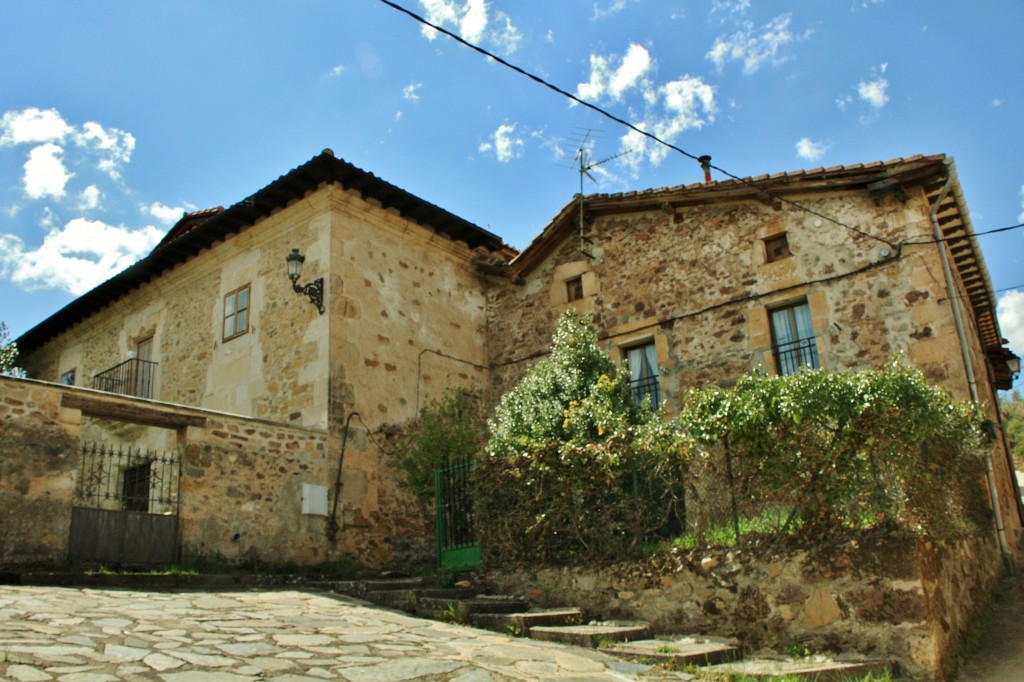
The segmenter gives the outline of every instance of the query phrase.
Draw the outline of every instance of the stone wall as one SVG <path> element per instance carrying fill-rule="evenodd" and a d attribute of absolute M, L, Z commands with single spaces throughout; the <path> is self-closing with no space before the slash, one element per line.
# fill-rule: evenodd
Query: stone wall
<path fill-rule="evenodd" d="M 310 565 L 339 560 L 352 561 L 371 567 L 424 564 L 434 561 L 432 526 L 414 498 L 402 488 L 396 468 L 383 466 L 377 486 L 378 509 L 368 514 L 362 505 L 366 495 L 366 475 L 346 458 L 341 472 L 341 495 L 337 503 L 338 526 L 331 525 L 328 516 L 303 513 L 303 483 L 329 490 L 328 514 L 335 509 L 334 491 L 341 452 L 330 449 L 327 430 L 292 426 L 211 411 L 133 399 L 42 382 L 0 377 L 0 513 L 0 567 L 59 564 L 67 558 L 71 510 L 79 469 L 82 432 L 100 433 L 93 423 L 120 424 L 129 432 L 158 430 L 173 433 L 182 458 L 180 481 L 180 546 L 185 562 L 258 566 Z M 347 445 L 355 450 L 373 451 L 380 437 L 354 426 Z M 377 450 L 379 460 L 389 459 L 385 452 Z"/>
<path fill-rule="evenodd" d="M 965 302 L 963 287 L 947 292 L 939 253 L 940 244 L 907 245 L 897 254 L 881 242 L 787 205 L 769 205 L 753 199 L 670 208 L 671 190 L 661 190 L 654 199 L 593 201 L 583 241 L 574 225 L 553 226 L 539 244 L 545 256 L 533 258 L 519 280 L 497 283 L 491 288 L 488 324 L 492 382 L 489 398 L 493 404 L 521 378 L 530 364 L 546 353 L 559 315 L 570 306 L 591 316 L 600 341 L 617 362 L 631 345 L 653 343 L 656 349 L 661 397 L 670 416 L 688 388 L 713 383 L 729 386 L 742 374 L 759 368 L 775 372 L 770 310 L 803 301 L 810 311 L 820 367 L 835 370 L 880 367 L 901 353 L 933 383 L 951 391 L 959 401 L 972 398 L 951 307 Z M 865 190 L 791 197 L 805 207 L 892 241 L 928 241 L 932 230 L 924 193 L 910 190 L 906 201 L 891 195 L 871 198 Z M 993 475 L 1010 552 L 1019 552 L 1022 524 L 1003 442 L 993 446 Z M 995 397 L 977 333 L 963 307 L 980 400 L 991 402 Z M 791 256 L 769 260 L 764 240 L 785 232 Z M 581 276 L 584 298 L 569 302 L 565 282 Z"/>
<path fill-rule="evenodd" d="M 75 370 L 75 386 L 94 387 L 94 375 L 124 362 L 146 339 L 152 339 L 152 360 L 158 363 L 152 398 L 169 403 L 195 406 L 308 427 L 327 427 L 327 383 L 328 319 L 295 293 L 286 275 L 285 258 L 292 248 L 300 248 L 308 255 L 303 282 L 325 274 L 329 266 L 330 188 L 325 188 L 244 230 L 133 290 L 115 302 L 20 358 L 30 377 L 55 382 L 68 371 Z M 224 296 L 248 284 L 249 292 L 248 331 L 224 341 Z"/>
<path fill-rule="evenodd" d="M 536 605 L 581 607 L 589 618 L 649 621 L 657 633 L 698 634 L 739 638 L 748 652 L 766 648 L 785 654 L 794 651 L 857 653 L 895 663 L 909 675 L 942 678 L 954 671 L 958 648 L 971 621 L 987 603 L 1000 574 L 999 550 L 993 539 L 986 538 L 947 548 L 911 539 L 849 545 L 815 555 L 804 552 L 767 555 L 724 550 L 678 551 L 647 561 L 592 568 L 552 568 L 516 571 L 489 571 L 481 578 L 498 593 L 527 595 Z"/>
<path fill-rule="evenodd" d="M 77 471 L 79 442 L 77 433 L 80 413 L 60 407 L 60 393 L 42 384 L 0 376 L 0 566 L 52 564 L 66 558 L 71 515 L 71 503 Z"/>
<path fill-rule="evenodd" d="M 669 407 L 687 387 L 710 383 L 729 384 L 741 374 L 759 367 L 775 371 L 768 310 L 794 302 L 806 301 L 810 309 L 822 368 L 853 369 L 881 365 L 903 351 L 936 382 L 967 398 L 948 295 L 944 293 L 936 247 L 907 247 L 902 258 L 885 260 L 879 254 L 883 245 L 797 209 L 768 206 L 752 200 L 667 210 L 644 207 L 598 216 L 587 230 L 584 244 L 573 230 L 553 235 L 551 253 L 523 275 L 524 281 L 493 287 L 489 322 L 496 391 L 503 392 L 518 379 L 529 360 L 546 350 L 558 316 L 569 305 L 592 316 L 600 338 L 612 352 L 645 340 L 662 341 L 659 358 L 663 388 Z M 930 230 L 924 199 L 903 203 L 892 198 L 872 199 L 865 194 L 795 197 L 804 205 L 852 225 L 871 225 L 872 232 L 894 240 L 925 234 Z M 764 249 L 765 237 L 785 232 L 792 256 L 768 262 Z M 564 291 L 566 279 L 583 273 L 584 299 L 568 303 Z"/>

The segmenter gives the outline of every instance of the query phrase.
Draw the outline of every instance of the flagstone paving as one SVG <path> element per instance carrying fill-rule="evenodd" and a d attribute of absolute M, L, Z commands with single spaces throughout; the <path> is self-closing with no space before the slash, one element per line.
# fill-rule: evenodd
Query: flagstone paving
<path fill-rule="evenodd" d="M 0 586 L 0 679 L 22 682 L 114 682 L 124 680 L 239 682 L 270 680 L 281 682 L 321 682 L 328 679 L 355 682 L 389 682 L 427 680 L 467 682 L 501 682 L 507 680 L 651 680 L 692 679 L 688 674 L 668 672 L 649 665 L 625 662 L 594 650 L 514 638 L 484 630 L 425 620 L 374 607 L 354 599 L 294 591 L 226 592 L 154 592 L 46 587 Z"/>

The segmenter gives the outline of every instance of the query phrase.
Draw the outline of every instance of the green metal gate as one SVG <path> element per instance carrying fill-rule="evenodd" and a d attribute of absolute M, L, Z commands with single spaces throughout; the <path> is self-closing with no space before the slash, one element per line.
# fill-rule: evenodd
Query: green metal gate
<path fill-rule="evenodd" d="M 474 568 L 481 564 L 480 544 L 474 521 L 470 480 L 471 460 L 465 459 L 435 471 L 436 515 L 437 538 L 440 566 L 442 570 Z"/>

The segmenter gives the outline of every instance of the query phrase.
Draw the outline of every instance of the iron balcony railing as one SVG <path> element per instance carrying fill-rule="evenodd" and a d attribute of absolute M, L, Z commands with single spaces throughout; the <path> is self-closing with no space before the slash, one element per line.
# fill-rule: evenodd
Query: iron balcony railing
<path fill-rule="evenodd" d="M 93 380 L 94 388 L 106 392 L 132 396 L 149 399 L 153 397 L 153 388 L 156 375 L 156 368 L 158 363 L 149 361 L 132 358 L 96 375 Z"/>
<path fill-rule="evenodd" d="M 812 336 L 784 344 L 777 345 L 773 349 L 778 374 L 783 376 L 793 374 L 802 368 L 815 369 L 819 367 L 818 354 L 815 338 Z"/>
<path fill-rule="evenodd" d="M 657 409 L 660 405 L 660 394 L 659 377 L 655 374 L 631 381 L 631 387 L 637 401 L 642 403 L 648 400 L 652 409 Z"/>

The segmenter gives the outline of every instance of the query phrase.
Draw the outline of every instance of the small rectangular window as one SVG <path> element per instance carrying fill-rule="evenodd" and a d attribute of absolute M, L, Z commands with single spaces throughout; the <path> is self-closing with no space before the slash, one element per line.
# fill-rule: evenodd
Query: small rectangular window
<path fill-rule="evenodd" d="M 791 256 L 786 233 L 782 233 L 764 239 L 766 262 L 773 262 Z"/>
<path fill-rule="evenodd" d="M 250 287 L 248 284 L 227 294 L 224 299 L 223 340 L 226 341 L 244 334 L 248 331 L 249 307 L 249 295 Z"/>
<path fill-rule="evenodd" d="M 60 378 L 60 383 L 64 385 L 73 386 L 75 385 L 76 375 L 76 370 L 74 368 L 62 374 Z"/>
<path fill-rule="evenodd" d="M 571 302 L 577 300 L 584 299 L 584 292 L 582 276 L 579 276 L 566 281 L 566 285 L 567 301 Z"/>
<path fill-rule="evenodd" d="M 809 308 L 806 302 L 772 310 L 770 316 L 773 341 L 773 349 L 778 375 L 786 375 L 793 374 L 803 367 L 814 369 L 819 367 L 818 354 Z"/>
<path fill-rule="evenodd" d="M 640 403 L 649 402 L 651 409 L 657 409 L 660 405 L 660 387 L 657 361 L 656 348 L 653 342 L 629 348 L 624 351 L 630 375 L 630 383 L 636 398 Z"/>

